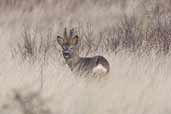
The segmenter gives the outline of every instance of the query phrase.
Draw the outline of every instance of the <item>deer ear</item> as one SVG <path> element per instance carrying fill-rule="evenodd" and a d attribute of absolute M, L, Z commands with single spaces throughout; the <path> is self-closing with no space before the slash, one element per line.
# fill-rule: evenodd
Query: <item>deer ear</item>
<path fill-rule="evenodd" d="M 62 46 L 64 42 L 64 40 L 61 36 L 57 36 L 57 41 L 60 46 Z"/>
<path fill-rule="evenodd" d="M 75 35 L 72 39 L 72 43 L 73 45 L 77 45 L 79 41 L 80 37 L 79 39 L 78 35 Z"/>

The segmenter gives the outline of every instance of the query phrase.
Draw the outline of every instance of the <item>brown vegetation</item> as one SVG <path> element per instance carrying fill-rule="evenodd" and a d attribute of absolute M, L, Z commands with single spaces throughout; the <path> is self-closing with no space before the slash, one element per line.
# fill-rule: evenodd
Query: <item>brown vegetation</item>
<path fill-rule="evenodd" d="M 170 74 L 171 32 L 171 0 L 0 0 L 0 49 L 1 53 L 0 58 L 0 101 L 1 99 L 0 113 L 4 114 L 9 112 L 15 114 L 14 109 L 17 114 L 57 114 L 80 114 L 84 113 L 89 114 L 104 114 L 108 113 L 127 114 L 133 113 L 140 114 L 154 113 L 157 114 L 170 114 L 170 80 L 171 82 Z M 56 41 L 57 35 L 61 35 L 64 27 L 74 28 L 81 39 L 80 54 L 84 56 L 91 56 L 100 54 L 106 57 L 109 61 L 111 65 L 111 71 L 108 79 L 102 81 L 82 78 L 74 76 L 66 66 L 60 51 L 60 48 Z M 25 89 L 26 93 L 22 94 L 23 90 L 12 91 L 30 84 L 30 89 L 41 86 L 40 90 L 32 92 Z M 45 102 L 48 97 L 53 98 L 53 102 Z M 13 99 L 8 99 L 10 92 L 13 96 Z"/>

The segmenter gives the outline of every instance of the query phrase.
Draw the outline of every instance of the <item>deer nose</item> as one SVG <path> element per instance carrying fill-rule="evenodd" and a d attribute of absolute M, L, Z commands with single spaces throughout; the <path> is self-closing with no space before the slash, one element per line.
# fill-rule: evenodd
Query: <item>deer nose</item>
<path fill-rule="evenodd" d="M 68 48 L 64 48 L 63 51 L 65 53 L 70 53 L 69 49 Z"/>
<path fill-rule="evenodd" d="M 64 51 L 63 54 L 65 55 L 69 55 L 71 53 L 68 51 Z"/>
<path fill-rule="evenodd" d="M 68 48 L 64 48 L 63 53 L 63 54 L 65 58 L 69 58 L 70 56 L 70 50 Z"/>

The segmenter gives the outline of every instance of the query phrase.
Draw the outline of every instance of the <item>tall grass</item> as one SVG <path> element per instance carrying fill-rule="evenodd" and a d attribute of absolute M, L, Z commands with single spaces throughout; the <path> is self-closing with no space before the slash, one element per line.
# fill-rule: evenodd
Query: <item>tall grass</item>
<path fill-rule="evenodd" d="M 3 93 L 0 93 L 0 113 L 7 114 L 5 113 L 38 114 L 85 114 L 107 114 L 130 114 L 134 113 L 139 114 L 146 114 L 150 113 L 159 114 L 170 114 L 170 80 L 170 70 L 171 22 L 171 0 L 83 0 L 1 0 L 0 3 L 0 45 L 0 49 L 2 53 L 0 56 L 0 89 Z M 75 29 L 75 34 L 79 35 L 81 39 L 80 46 L 80 56 L 90 56 L 99 54 L 105 56 L 109 61 L 111 66 L 111 70 L 108 77 L 106 77 L 102 80 L 78 77 L 71 73 L 62 56 L 60 47 L 56 41 L 56 36 L 62 34 L 64 27 Z"/>
<path fill-rule="evenodd" d="M 77 33 L 75 34 L 79 34 L 82 40 L 82 44 L 80 49 L 87 49 L 86 56 L 88 53 L 95 52 L 98 50 L 102 50 L 106 52 L 110 51 L 111 52 L 118 52 L 118 50 L 125 50 L 133 52 L 137 52 L 138 51 L 144 53 L 149 53 L 151 50 L 156 51 L 156 54 L 163 54 L 167 55 L 170 51 L 171 33 L 171 24 L 170 19 L 171 21 L 170 6 L 170 1 L 163 2 L 161 1 L 153 1 L 155 0 L 147 1 L 142 1 L 140 2 L 136 1 L 136 4 L 130 1 L 130 3 L 125 10 L 117 9 L 120 10 L 119 14 L 115 14 L 116 1 L 114 2 L 110 1 L 106 2 L 100 1 L 85 1 L 85 3 L 78 0 L 70 2 L 68 1 L 56 1 L 56 5 L 51 8 L 58 10 L 56 15 L 55 10 L 50 14 L 52 22 L 51 24 L 55 23 L 57 27 L 58 33 L 63 30 L 64 26 L 76 28 Z M 24 41 L 23 44 L 18 44 L 18 49 L 23 57 L 27 55 L 30 56 L 37 56 L 41 53 L 42 49 L 39 48 L 44 48 L 42 53 L 47 53 L 49 48 L 53 47 L 55 46 L 50 44 L 53 40 L 55 43 L 55 35 L 48 36 L 48 38 L 41 38 L 43 37 L 47 37 L 43 34 L 41 34 L 41 28 L 39 31 L 38 36 L 35 29 L 35 34 L 30 35 L 29 30 L 25 29 L 21 32 L 25 33 L 22 37 Z M 41 14 L 44 15 L 39 18 L 42 19 L 42 23 L 46 22 L 49 24 L 48 18 L 45 14 Z M 93 16 L 91 12 L 98 13 L 97 18 L 97 22 L 94 23 L 96 16 Z M 94 11 L 87 13 L 84 12 L 88 8 Z M 82 12 L 88 15 L 83 15 L 83 19 L 81 19 L 80 14 Z M 39 1 L 39 3 L 46 5 L 44 2 L 49 2 L 47 1 Z M 57 31 L 48 31 L 53 33 L 46 33 L 49 34 L 55 34 Z M 68 10 L 69 7 L 77 8 L 73 11 L 70 9 Z M 131 6 L 138 10 L 133 12 L 134 9 L 130 9 Z M 95 4 L 95 9 L 90 5 Z M 53 30 L 54 26 L 50 26 L 51 30 Z M 99 18 L 99 22 L 102 23 L 101 25 L 97 23 Z M 25 13 L 28 15 L 32 15 L 32 13 Z M 66 3 L 71 3 L 68 7 Z M 57 19 L 53 20 L 53 19 L 57 15 Z M 36 21 L 36 26 L 40 26 Z M 47 10 L 52 11 L 49 7 Z M 76 7 L 78 4 L 82 6 Z M 110 6 L 106 5 L 108 2 Z M 31 29 L 35 27 L 30 26 Z M 100 8 L 100 11 L 96 10 Z M 106 14 L 107 11 L 110 14 Z M 112 17 L 116 15 L 116 18 Z M 106 20 L 107 17 L 110 20 Z M 35 7 L 37 6 L 35 2 Z M 46 39 L 48 40 L 41 40 Z"/>

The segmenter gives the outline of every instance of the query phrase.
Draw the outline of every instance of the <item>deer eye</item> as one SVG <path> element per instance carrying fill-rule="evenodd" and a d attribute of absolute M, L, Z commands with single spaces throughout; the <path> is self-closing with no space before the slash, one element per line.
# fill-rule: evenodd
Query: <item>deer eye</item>
<path fill-rule="evenodd" d="M 67 46 L 62 46 L 63 49 L 67 48 L 65 47 Z"/>

